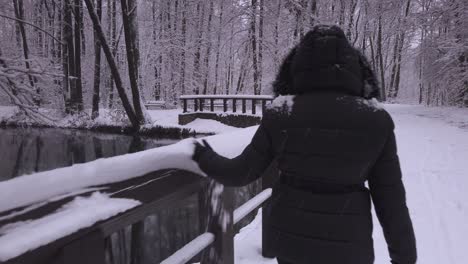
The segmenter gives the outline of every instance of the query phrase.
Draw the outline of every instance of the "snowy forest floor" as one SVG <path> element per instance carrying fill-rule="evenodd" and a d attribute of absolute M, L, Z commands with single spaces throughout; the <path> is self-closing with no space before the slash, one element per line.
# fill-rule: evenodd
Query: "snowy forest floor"
<path fill-rule="evenodd" d="M 390 112 L 395 122 L 398 147 L 406 190 L 408 204 L 416 234 L 418 253 L 418 263 L 431 264 L 441 263 L 448 264 L 461 264 L 468 263 L 468 257 L 466 253 L 468 230 L 468 109 L 457 108 L 429 107 L 406 105 L 385 105 L 386 109 Z M 271 259 L 262 259 L 261 254 L 261 218 L 259 214 L 255 220 L 237 235 L 235 247 L 236 263 L 241 264 L 272 264 L 277 262 Z M 377 264 L 389 263 L 389 259 L 385 241 L 378 221 L 374 216 L 374 244 Z"/>

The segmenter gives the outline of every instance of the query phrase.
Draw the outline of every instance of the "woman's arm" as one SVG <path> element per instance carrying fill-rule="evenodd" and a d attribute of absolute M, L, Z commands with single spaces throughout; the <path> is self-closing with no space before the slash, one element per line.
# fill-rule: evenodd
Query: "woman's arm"
<path fill-rule="evenodd" d="M 227 186 L 243 186 L 261 177 L 266 168 L 269 166 L 273 158 L 271 143 L 271 139 L 264 125 L 260 125 L 251 142 L 239 156 L 231 159 L 224 157 L 218 154 L 210 148 L 206 147 L 197 155 L 194 158 L 198 163 L 203 172 L 204 172 L 210 177 Z"/>
<path fill-rule="evenodd" d="M 416 263 L 417 256 L 415 238 L 412 224 L 406 203 L 405 189 L 401 180 L 402 176 L 397 152 L 395 135 L 392 127 L 382 152 L 372 170 L 369 180 L 369 185 L 372 198 L 378 218 L 381 224 L 388 247 L 389 252 L 392 263 L 397 264 L 412 264 Z"/>

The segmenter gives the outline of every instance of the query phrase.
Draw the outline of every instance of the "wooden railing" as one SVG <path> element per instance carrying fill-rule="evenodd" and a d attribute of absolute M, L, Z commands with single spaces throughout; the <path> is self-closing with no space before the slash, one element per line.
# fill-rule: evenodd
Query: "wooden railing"
<path fill-rule="evenodd" d="M 234 210 L 229 206 L 233 192 L 232 188 L 228 188 L 221 196 L 221 203 L 218 203 L 222 209 L 213 214 L 208 226 L 208 231 L 202 234 L 180 249 L 168 258 L 164 260 L 161 264 L 183 264 L 188 262 L 194 257 L 212 244 L 213 253 L 207 253 L 208 259 L 202 259 L 202 263 L 234 264 L 234 225 L 263 204 L 266 200 L 270 198 L 273 190 L 269 188 L 264 190 L 253 198 Z"/>
<path fill-rule="evenodd" d="M 183 111 L 184 113 L 188 112 L 188 101 L 193 100 L 193 112 L 201 111 L 201 112 L 205 111 L 205 102 L 209 100 L 209 111 L 214 112 L 215 110 L 215 106 L 219 106 L 218 102 L 222 102 L 221 107 L 222 105 L 223 112 L 227 112 L 230 104 L 232 112 L 237 112 L 238 102 L 241 102 L 241 109 L 242 113 L 247 113 L 247 104 L 249 100 L 250 102 L 251 114 L 256 114 L 257 103 L 260 102 L 262 107 L 262 112 L 265 108 L 267 103 L 273 101 L 274 97 L 269 95 L 183 95 L 179 97 L 183 104 Z"/>
<path fill-rule="evenodd" d="M 263 191 L 253 198 L 238 208 L 233 208 L 234 188 L 223 188 L 223 192 L 213 191 L 220 187 L 211 180 L 186 171 L 176 170 L 164 170 L 151 173 L 144 176 L 106 186 L 106 191 L 113 193 L 115 198 L 127 198 L 139 200 L 142 204 L 136 208 L 95 224 L 48 244 L 27 252 L 13 259 L 0 263 L 13 264 L 76 264 L 80 263 L 95 264 L 101 264 L 106 263 L 106 250 L 108 246 L 110 235 L 131 225 L 133 230 L 143 230 L 144 221 L 146 217 L 160 210 L 168 207 L 194 194 L 199 194 L 199 214 L 200 224 L 206 227 L 206 231 L 162 262 L 165 264 L 186 263 L 190 261 L 199 261 L 203 264 L 234 264 L 234 227 L 243 218 L 264 203 L 271 195 L 271 189 L 265 188 L 271 180 L 262 180 Z M 62 205 L 70 201 L 73 197 L 69 197 L 26 213 L 18 219 L 14 219 L 10 221 L 20 221 L 24 219 L 33 219 L 53 212 Z M 131 244 L 131 263 L 141 263 L 141 257 L 132 251 L 140 251 L 141 243 Z M 216 208 L 211 207 L 213 199 L 218 199 Z M 271 175 L 271 168 L 267 173 Z M 266 179 L 273 179 L 269 175 Z M 0 226 L 7 223 L 0 222 Z"/>

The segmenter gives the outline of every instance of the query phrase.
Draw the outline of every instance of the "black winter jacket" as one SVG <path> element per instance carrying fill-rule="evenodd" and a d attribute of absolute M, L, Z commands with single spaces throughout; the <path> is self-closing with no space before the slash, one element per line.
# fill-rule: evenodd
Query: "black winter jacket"
<path fill-rule="evenodd" d="M 269 225 L 264 227 L 269 236 L 273 252 L 279 259 L 300 264 L 370 264 L 374 262 L 372 232 L 371 197 L 386 239 L 392 263 L 411 264 L 416 263 L 416 250 L 414 233 L 406 204 L 405 194 L 396 146 L 393 121 L 385 110 L 375 107 L 373 101 L 364 99 L 359 92 L 359 76 L 353 83 L 350 73 L 355 72 L 352 59 L 345 62 L 326 58 L 326 61 L 315 60 L 315 62 L 296 60 L 293 64 L 294 81 L 299 94 L 294 97 L 293 105 L 280 104 L 267 110 L 258 129 L 251 142 L 239 156 L 229 159 L 219 155 L 213 150 L 205 150 L 198 159 L 200 167 L 205 173 L 226 186 L 243 186 L 259 178 L 276 157 L 281 178 L 273 188 L 273 194 L 267 216 Z M 334 71 L 318 75 L 315 63 L 322 65 L 337 63 L 350 70 L 327 86 L 326 78 L 341 73 Z M 307 56 L 307 47 L 298 50 L 299 56 Z M 323 46 L 335 49 L 341 44 Z M 347 55 L 340 52 L 340 58 Z M 366 180 L 369 188 L 365 187 Z"/>

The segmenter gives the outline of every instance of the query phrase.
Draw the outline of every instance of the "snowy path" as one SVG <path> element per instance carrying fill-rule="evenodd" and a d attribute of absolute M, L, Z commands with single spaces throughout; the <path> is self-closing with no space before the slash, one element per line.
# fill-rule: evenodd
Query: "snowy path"
<path fill-rule="evenodd" d="M 466 251 L 468 247 L 468 130 L 465 125 L 468 124 L 468 109 L 454 110 L 430 109 L 418 106 L 390 105 L 385 107 L 392 115 L 396 124 L 396 132 L 405 186 L 406 186 L 408 204 L 415 229 L 418 249 L 418 263 L 431 264 L 463 264 L 468 263 L 468 255 Z M 260 255 L 261 241 L 261 222 L 258 216 L 255 221 L 244 229 L 236 238 L 236 263 L 241 264 L 265 263 L 272 264 L 277 261 L 262 259 Z M 375 264 L 389 264 L 389 259 L 385 242 L 377 220 L 374 216 L 374 234 L 376 257 Z M 460 116 L 462 110 L 466 114 Z"/>

